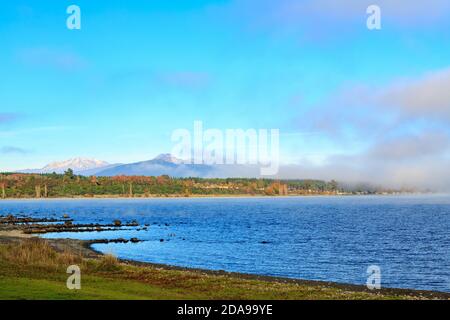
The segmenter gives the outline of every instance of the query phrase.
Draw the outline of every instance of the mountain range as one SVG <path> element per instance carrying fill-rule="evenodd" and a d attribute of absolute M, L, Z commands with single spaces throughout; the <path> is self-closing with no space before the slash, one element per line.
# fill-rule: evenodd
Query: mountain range
<path fill-rule="evenodd" d="M 61 161 L 53 162 L 39 169 L 28 169 L 17 171 L 20 173 L 64 173 L 67 169 L 72 169 L 75 173 L 83 175 L 92 175 L 99 171 L 104 170 L 115 165 L 105 161 L 89 158 L 85 158 L 80 157 Z"/>
<path fill-rule="evenodd" d="M 129 164 L 111 164 L 105 161 L 86 158 L 75 158 L 59 162 L 53 162 L 40 169 L 30 169 L 18 171 L 21 173 L 62 173 L 70 168 L 77 174 L 88 176 L 94 175 L 99 176 L 115 176 L 119 175 L 136 176 L 151 176 L 168 175 L 174 177 L 191 177 L 214 178 L 239 177 L 255 177 L 259 176 L 259 167 L 252 165 L 216 165 L 194 164 L 183 163 L 183 161 L 174 157 L 170 154 L 161 154 L 153 159 Z"/>

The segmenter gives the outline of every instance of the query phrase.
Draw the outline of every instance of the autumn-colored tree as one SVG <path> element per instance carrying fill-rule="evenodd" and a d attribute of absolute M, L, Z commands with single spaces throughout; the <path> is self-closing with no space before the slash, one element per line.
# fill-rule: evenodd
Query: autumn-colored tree
<path fill-rule="evenodd" d="M 0 182 L 0 186 L 2 191 L 2 198 L 6 198 L 6 183 L 4 182 Z"/>

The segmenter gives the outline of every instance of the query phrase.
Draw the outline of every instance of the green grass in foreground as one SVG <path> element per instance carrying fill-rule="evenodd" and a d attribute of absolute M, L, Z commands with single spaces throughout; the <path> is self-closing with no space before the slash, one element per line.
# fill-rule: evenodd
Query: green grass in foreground
<path fill-rule="evenodd" d="M 340 289 L 323 286 L 313 286 L 240 279 L 235 277 L 203 274 L 199 272 L 158 269 L 154 267 L 145 267 L 129 265 L 118 261 L 113 256 L 105 256 L 100 259 L 84 259 L 70 253 L 58 253 L 53 250 L 44 239 L 25 240 L 19 244 L 0 245 L 0 299 L 185 299 L 404 299 L 412 297 L 400 296 L 389 296 L 373 293 L 344 291 Z M 66 286 L 67 276 L 66 267 L 73 264 L 79 265 L 82 271 L 81 290 L 69 290 Z"/>

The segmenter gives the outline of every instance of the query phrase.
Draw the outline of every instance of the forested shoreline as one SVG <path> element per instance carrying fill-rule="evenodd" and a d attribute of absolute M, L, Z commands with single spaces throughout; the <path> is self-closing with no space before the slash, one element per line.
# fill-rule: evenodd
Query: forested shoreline
<path fill-rule="evenodd" d="M 237 178 L 173 178 L 166 175 L 160 176 L 124 176 L 104 177 L 75 175 L 70 169 L 63 174 L 52 173 L 48 174 L 36 174 L 6 173 L 0 174 L 0 198 L 49 198 L 72 197 L 161 197 L 180 196 L 187 197 L 215 195 L 232 196 L 246 195 L 265 196 L 310 195 L 361 194 L 367 194 L 409 192 L 413 190 L 386 190 L 379 188 L 371 188 L 364 186 L 349 189 L 333 180 L 329 181 L 315 180 L 284 180 Z"/>

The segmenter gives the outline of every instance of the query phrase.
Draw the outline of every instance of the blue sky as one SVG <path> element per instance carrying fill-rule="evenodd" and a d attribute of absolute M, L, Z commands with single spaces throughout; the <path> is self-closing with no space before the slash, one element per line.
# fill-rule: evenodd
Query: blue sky
<path fill-rule="evenodd" d="M 382 30 L 370 31 L 366 27 L 368 1 L 344 0 L 337 5 L 335 1 L 200 0 L 184 1 L 49 1 L 16 1 L 3 4 L 0 14 L 0 67 L 2 78 L 0 84 L 0 170 L 9 170 L 42 166 L 48 162 L 78 156 L 93 157 L 111 162 L 130 162 L 149 159 L 172 148 L 171 133 L 178 128 L 192 128 L 194 120 L 202 120 L 207 128 L 280 128 L 282 162 L 318 166 L 347 157 L 365 157 L 388 141 L 435 136 L 448 136 L 448 96 L 435 88 L 446 84 L 450 59 L 450 5 L 439 0 L 409 2 L 400 0 L 394 4 L 385 0 L 378 1 L 382 11 Z M 404 99 L 410 89 L 417 93 L 432 82 L 432 92 L 425 91 L 418 100 L 437 104 L 436 114 L 410 107 Z M 66 29 L 66 8 L 73 3 L 81 7 L 82 30 Z M 441 154 L 435 160 L 442 164 L 447 155 Z M 437 102 L 439 93 L 445 95 Z"/>

